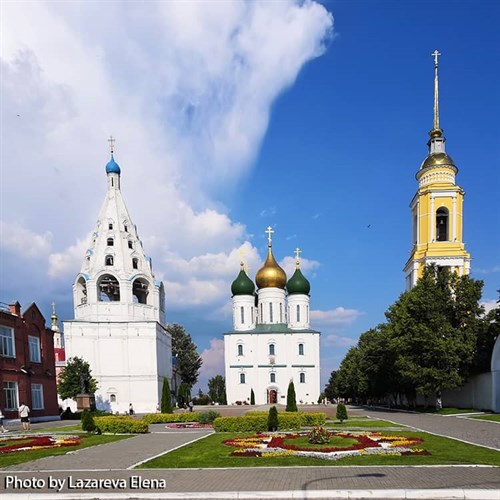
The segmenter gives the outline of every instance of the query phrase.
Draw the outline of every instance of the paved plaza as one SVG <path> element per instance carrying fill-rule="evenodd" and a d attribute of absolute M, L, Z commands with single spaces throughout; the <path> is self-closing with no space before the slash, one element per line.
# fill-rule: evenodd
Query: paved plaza
<path fill-rule="evenodd" d="M 364 467 L 354 466 L 233 468 L 229 469 L 132 469 L 139 463 L 195 440 L 209 436 L 213 431 L 197 429 L 169 430 L 163 425 L 150 425 L 150 434 L 140 435 L 124 440 L 13 466 L 1 470 L 1 497 L 49 499 L 54 498 L 254 498 L 329 498 L 479 498 L 500 500 L 500 468 L 485 466 L 408 466 L 390 467 L 370 466 Z M 350 415 L 368 415 L 441 435 L 500 450 L 500 425 L 495 423 L 452 416 L 432 415 L 359 408 L 350 410 Z M 222 409 L 223 414 L 243 412 L 248 409 Z M 92 480 L 101 487 L 95 490 L 87 480 Z M 72 422 L 53 422 L 53 427 Z M 48 427 L 48 423 L 42 423 L 35 426 Z M 58 493 L 56 485 L 63 485 Z"/>

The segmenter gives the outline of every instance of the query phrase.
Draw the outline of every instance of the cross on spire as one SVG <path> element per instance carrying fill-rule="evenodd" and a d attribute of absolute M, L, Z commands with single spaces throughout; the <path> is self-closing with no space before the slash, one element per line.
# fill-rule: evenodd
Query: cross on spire
<path fill-rule="evenodd" d="M 296 257 L 296 267 L 299 268 L 300 264 L 300 254 L 303 252 L 297 247 L 294 252 Z"/>
<path fill-rule="evenodd" d="M 274 231 L 271 226 L 268 226 L 267 230 L 265 231 L 268 235 L 268 243 L 270 247 L 272 244 L 272 235 L 274 232 Z"/>
<path fill-rule="evenodd" d="M 437 49 L 431 54 L 434 58 L 434 67 L 435 71 L 434 86 L 434 115 L 433 126 L 434 130 L 440 130 L 439 121 L 439 96 L 438 73 L 438 58 L 441 54 Z"/>
<path fill-rule="evenodd" d="M 108 140 L 110 147 L 110 152 L 112 156 L 114 152 L 114 146 L 115 140 L 112 135 L 111 135 L 109 139 Z"/>
<path fill-rule="evenodd" d="M 434 56 L 435 67 L 439 66 L 438 65 L 438 57 L 442 54 L 436 49 L 432 54 L 433 58 Z"/>

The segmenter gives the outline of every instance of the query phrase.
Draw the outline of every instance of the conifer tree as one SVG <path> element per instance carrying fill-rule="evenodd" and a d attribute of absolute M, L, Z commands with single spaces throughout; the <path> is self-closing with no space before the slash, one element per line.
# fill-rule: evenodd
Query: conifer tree
<path fill-rule="evenodd" d="M 275 406 L 273 406 L 269 409 L 267 427 L 268 427 L 268 431 L 273 432 L 277 430 L 278 428 L 278 414 L 277 410 Z"/>
<path fill-rule="evenodd" d="M 173 410 L 171 398 L 171 393 L 168 378 L 164 377 L 162 389 L 161 406 L 161 413 L 173 413 Z"/>
<path fill-rule="evenodd" d="M 298 410 L 296 402 L 296 397 L 293 380 L 291 380 L 288 387 L 287 396 L 287 400 L 286 411 L 291 412 L 297 412 Z"/>
<path fill-rule="evenodd" d="M 342 403 L 338 403 L 336 413 L 336 419 L 340 421 L 340 423 L 343 423 L 343 421 L 348 419 L 347 411 L 345 405 Z"/>

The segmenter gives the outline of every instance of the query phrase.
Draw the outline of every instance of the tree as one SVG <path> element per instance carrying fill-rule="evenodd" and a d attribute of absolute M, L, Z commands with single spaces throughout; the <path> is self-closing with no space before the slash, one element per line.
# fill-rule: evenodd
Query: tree
<path fill-rule="evenodd" d="M 293 380 L 291 380 L 289 384 L 287 394 L 287 398 L 286 411 L 293 412 L 297 412 L 298 410 L 296 402 L 296 397 Z"/>
<path fill-rule="evenodd" d="M 277 410 L 275 406 L 273 406 L 269 408 L 267 427 L 268 427 L 268 431 L 273 432 L 277 430 L 278 428 L 278 414 Z"/>
<path fill-rule="evenodd" d="M 336 419 L 340 421 L 340 423 L 343 423 L 343 421 L 348 419 L 348 417 L 346 407 L 343 403 L 338 403 L 336 413 Z"/>
<path fill-rule="evenodd" d="M 82 412 L 81 419 L 82 430 L 86 432 L 93 432 L 96 428 L 96 427 L 93 416 L 92 416 L 91 412 L 86 409 Z"/>
<path fill-rule="evenodd" d="M 164 377 L 163 382 L 161 400 L 161 413 L 173 413 L 172 401 L 172 397 L 169 382 L 167 377 Z"/>
<path fill-rule="evenodd" d="M 255 395 L 252 387 L 250 397 L 250 403 L 251 405 L 255 405 Z"/>
<path fill-rule="evenodd" d="M 202 359 L 197 352 L 197 346 L 193 342 L 191 337 L 180 324 L 172 324 L 168 326 L 168 330 L 172 338 L 172 355 L 177 357 L 179 364 L 179 369 L 182 383 L 189 387 L 190 390 L 198 379 L 199 371 L 202 364 Z"/>
<path fill-rule="evenodd" d="M 216 375 L 208 381 L 208 393 L 209 397 L 212 402 L 216 402 L 220 404 L 227 404 L 226 397 L 225 378 L 220 375 Z"/>
<path fill-rule="evenodd" d="M 98 385 L 96 380 L 91 375 L 91 370 L 88 362 L 86 362 L 83 358 L 73 357 L 68 360 L 66 365 L 61 372 L 57 387 L 58 393 L 63 400 L 69 398 L 76 400 L 77 395 L 81 393 L 84 388 L 82 385 L 85 385 L 89 393 L 93 394 L 97 389 Z"/>
<path fill-rule="evenodd" d="M 183 407 L 188 404 L 191 399 L 190 389 L 189 388 L 186 384 L 182 383 L 181 383 L 178 389 L 177 402 L 179 407 Z"/>
<path fill-rule="evenodd" d="M 325 385 L 324 395 L 330 402 L 335 400 L 337 396 L 337 394 L 335 384 L 337 373 L 335 370 L 331 372 L 329 380 L 326 386 Z M 320 399 L 324 399 L 321 397 L 320 395 Z"/>

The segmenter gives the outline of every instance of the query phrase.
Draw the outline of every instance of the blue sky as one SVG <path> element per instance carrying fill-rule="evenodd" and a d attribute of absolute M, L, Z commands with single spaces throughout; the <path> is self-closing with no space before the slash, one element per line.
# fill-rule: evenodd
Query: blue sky
<path fill-rule="evenodd" d="M 434 48 L 440 50 L 440 109 L 447 149 L 459 168 L 457 183 L 465 189 L 464 240 L 472 258 L 472 276 L 485 282 L 483 298 L 488 304 L 498 297 L 500 270 L 500 90 L 500 36 L 497 30 L 500 8 L 494 1 L 419 1 L 239 2 L 155 2 L 146 9 L 139 2 L 32 3 L 28 12 L 24 4 L 2 3 L 2 45 L 0 301 L 37 302 L 48 319 L 55 300 L 61 320 L 73 318 L 71 284 L 79 268 L 106 189 L 107 137 L 116 136 L 116 158 L 122 169 L 122 190 L 132 218 L 153 261 L 157 277 L 166 283 L 168 321 L 184 324 L 206 360 L 200 381 L 204 389 L 206 378 L 222 372 L 222 333 L 231 328 L 229 285 L 238 272 L 239 249 L 243 248 L 253 276 L 265 255 L 267 225 L 274 226 L 274 256 L 290 269 L 294 247 L 302 248 L 303 270 L 311 282 L 312 326 L 322 331 L 322 384 L 360 334 L 384 319 L 384 312 L 404 289 L 403 267 L 410 253 L 410 201 L 417 189 L 415 174 L 427 152 L 427 133 L 432 124 Z"/>

